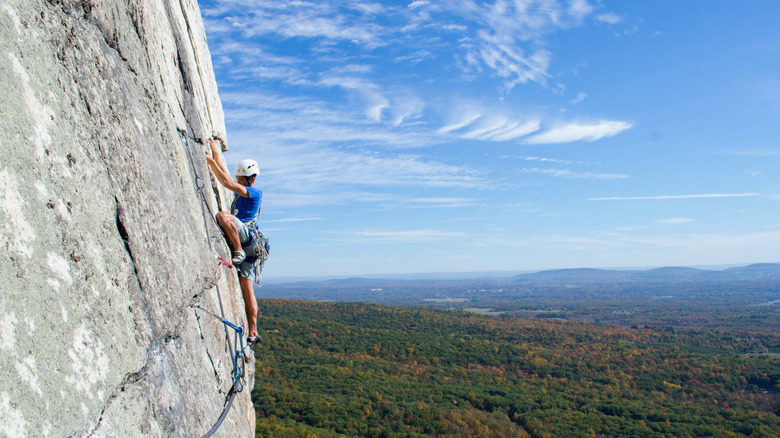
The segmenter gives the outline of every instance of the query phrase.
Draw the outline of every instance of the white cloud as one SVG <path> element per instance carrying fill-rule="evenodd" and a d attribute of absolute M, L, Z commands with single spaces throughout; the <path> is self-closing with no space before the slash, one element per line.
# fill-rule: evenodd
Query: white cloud
<path fill-rule="evenodd" d="M 494 141 L 507 141 L 521 137 L 539 130 L 540 122 L 536 121 L 522 122 L 506 120 L 507 119 L 495 119 L 491 124 L 474 129 L 461 135 L 462 138 L 476 139 Z"/>
<path fill-rule="evenodd" d="M 260 162 L 263 188 L 268 194 L 266 200 L 279 207 L 298 207 L 308 205 L 336 205 L 351 202 L 381 202 L 386 200 L 372 191 L 388 188 L 411 187 L 431 188 L 436 187 L 473 188 L 490 186 L 483 176 L 466 165 L 448 165 L 419 155 L 394 153 L 395 148 L 421 147 L 439 143 L 441 139 L 424 128 L 377 125 L 359 114 L 334 108 L 323 102 L 302 97 L 282 97 L 271 94 L 234 92 L 221 94 L 227 117 L 238 128 L 231 131 L 226 158 L 229 164 L 251 156 Z M 412 104 L 407 113 L 400 112 L 395 116 L 400 119 L 414 112 Z M 389 118 L 396 109 L 392 108 L 388 113 Z M 388 150 L 380 153 L 382 146 Z"/>
<path fill-rule="evenodd" d="M 489 141 L 510 141 L 525 136 L 538 130 L 541 124 L 540 120 L 528 118 L 515 118 L 506 116 L 494 111 L 486 111 L 473 104 L 465 104 L 463 105 L 456 105 L 450 110 L 458 114 L 457 118 L 452 122 L 439 129 L 435 132 L 440 135 L 452 134 L 462 138 Z"/>
<path fill-rule="evenodd" d="M 578 20 L 581 20 L 588 15 L 593 12 L 594 8 L 591 6 L 587 0 L 572 0 L 569 5 L 568 12 L 573 17 Z"/>
<path fill-rule="evenodd" d="M 333 74 L 364 74 L 373 72 L 375 70 L 375 66 L 368 64 L 347 64 L 349 65 L 337 66 L 329 69 L 328 73 Z"/>
<path fill-rule="evenodd" d="M 664 224 L 668 224 L 672 225 L 683 224 L 693 222 L 696 220 L 689 218 L 669 218 L 667 219 L 660 219 L 656 221 L 656 222 Z"/>
<path fill-rule="evenodd" d="M 760 233 L 732 234 L 701 234 L 654 236 L 616 235 L 611 238 L 622 242 L 626 245 L 634 246 L 643 251 L 650 249 L 668 250 L 664 252 L 653 251 L 658 265 L 727 264 L 739 260 L 743 262 L 763 262 L 777 260 L 777 248 L 780 243 L 780 230 Z"/>
<path fill-rule="evenodd" d="M 577 97 L 569 101 L 570 105 L 574 105 L 581 102 L 588 97 L 588 94 L 583 92 L 577 94 Z"/>
<path fill-rule="evenodd" d="M 680 195 L 643 196 L 625 197 L 611 197 L 589 198 L 589 200 L 594 201 L 628 200 L 662 200 L 685 199 L 708 198 L 720 198 L 743 197 L 748 197 L 759 196 L 759 193 L 739 193 L 735 194 L 702 194 Z"/>
<path fill-rule="evenodd" d="M 567 236 L 556 234 L 540 236 L 524 239 L 515 239 L 503 237 L 491 237 L 485 238 L 478 242 L 476 246 L 502 246 L 532 248 L 584 248 L 598 246 L 615 246 L 615 243 L 605 239 L 594 237 Z"/>
<path fill-rule="evenodd" d="M 436 132 L 439 134 L 446 134 L 466 127 L 482 117 L 481 113 L 473 112 L 469 113 L 471 114 L 463 114 L 460 120 L 451 124 L 445 126 L 441 128 Z"/>
<path fill-rule="evenodd" d="M 293 217 L 291 218 L 287 218 L 268 220 L 263 220 L 263 223 L 270 223 L 291 222 L 299 222 L 316 221 L 320 221 L 325 220 L 325 218 L 319 217 Z"/>
<path fill-rule="evenodd" d="M 442 25 L 442 29 L 448 31 L 463 33 L 467 31 L 468 27 L 464 25 L 460 24 L 447 24 L 443 26 Z"/>
<path fill-rule="evenodd" d="M 427 188 L 481 188 L 490 186 L 488 181 L 475 171 L 465 166 L 448 165 L 416 155 L 382 154 L 340 149 L 318 145 L 307 146 L 264 144 L 261 150 L 252 151 L 241 143 L 228 156 L 228 162 L 236 161 L 245 156 L 257 157 L 261 167 L 261 188 L 268 194 L 264 197 L 268 204 L 278 207 L 300 207 L 310 205 L 335 205 L 351 203 L 379 203 L 392 202 L 395 197 L 375 192 L 406 187 Z"/>
<path fill-rule="evenodd" d="M 474 171 L 462 166 L 448 165 L 413 155 L 383 155 L 319 147 L 271 146 L 262 154 L 261 165 L 261 175 L 275 185 L 299 189 L 303 191 L 320 190 L 325 185 L 351 185 L 382 187 L 403 187 L 410 186 L 433 187 L 478 187 L 486 184 Z"/>
<path fill-rule="evenodd" d="M 413 206 L 429 208 L 443 208 L 441 207 L 450 208 L 471 206 L 475 204 L 475 200 L 470 198 L 448 197 L 431 197 L 427 198 L 416 198 L 408 200 L 407 206 Z"/>
<path fill-rule="evenodd" d="M 508 129 L 502 132 L 494 133 L 493 134 L 490 139 L 494 141 L 503 141 L 512 140 L 529 134 L 538 131 L 540 126 L 540 121 L 530 121 L 523 124 L 515 123 Z"/>
<path fill-rule="evenodd" d="M 263 11 L 258 5 L 253 9 L 245 9 L 242 24 L 245 35 L 249 37 L 262 34 L 275 33 L 287 38 L 324 38 L 336 41 L 346 41 L 364 45 L 370 48 L 377 47 L 385 44 L 382 27 L 362 20 L 362 16 L 350 17 L 344 10 L 340 9 L 338 3 L 318 2 L 288 2 L 280 8 L 275 8 L 279 3 L 270 2 Z M 269 9 L 275 9 L 272 14 L 263 13 Z M 238 17 L 231 17 L 233 21 L 238 22 Z M 369 11 L 369 15 L 373 15 L 373 11 Z"/>
<path fill-rule="evenodd" d="M 546 2 L 542 5 L 531 2 L 509 2 L 500 0 L 479 5 L 469 0 L 462 0 L 455 3 L 453 10 L 480 28 L 470 37 L 470 43 L 462 45 L 467 53 L 464 57 L 470 67 L 478 69 L 483 64 L 505 81 L 505 89 L 510 90 L 518 84 L 532 81 L 544 84 L 548 76 L 547 72 L 552 58 L 552 53 L 545 49 L 544 36 L 555 31 L 580 25 L 585 17 L 592 13 L 593 9 L 586 0 L 572 0 L 567 8 L 555 2 Z"/>
<path fill-rule="evenodd" d="M 230 135 L 231 148 L 233 143 L 260 144 L 270 143 L 317 144 L 324 146 L 358 143 L 363 145 L 395 147 L 423 147 L 438 143 L 442 140 L 424 129 L 412 126 L 407 128 L 381 125 L 367 117 L 363 110 L 350 107 L 335 107 L 323 101 L 304 97 L 286 97 L 260 92 L 223 92 L 220 96 L 224 106 L 227 119 L 240 129 Z M 388 121 L 393 122 L 401 118 L 414 117 L 419 112 L 421 103 L 399 101 L 397 106 L 391 105 L 387 111 Z M 381 105 L 381 95 L 374 104 Z M 263 133 L 259 138 L 257 133 Z"/>
<path fill-rule="evenodd" d="M 613 136 L 633 126 L 629 123 L 620 121 L 601 121 L 595 124 L 584 124 L 574 123 L 558 126 L 524 140 L 524 143 L 531 144 L 544 144 L 565 143 L 579 141 L 586 141 L 590 142 L 598 140 L 605 137 Z"/>
<path fill-rule="evenodd" d="M 451 232 L 426 229 L 420 230 L 385 231 L 369 230 L 357 231 L 349 233 L 339 233 L 347 235 L 346 239 L 358 243 L 411 243 L 426 242 L 455 239 L 464 237 L 467 233 L 459 232 Z"/>
<path fill-rule="evenodd" d="M 616 24 L 621 22 L 622 18 L 618 15 L 613 12 L 608 12 L 596 15 L 596 20 L 604 23 L 611 24 Z"/>
<path fill-rule="evenodd" d="M 384 12 L 386 8 L 382 5 L 378 3 L 367 3 L 360 2 L 351 6 L 356 10 L 362 12 L 367 15 L 378 15 Z"/>
<path fill-rule="evenodd" d="M 746 263 L 772 261 L 777 260 L 777 248 L 780 244 L 780 230 L 760 233 L 730 234 L 672 234 L 657 236 L 647 236 L 636 233 L 601 233 L 588 236 L 570 236 L 557 234 L 521 239 L 513 239 L 502 236 L 486 237 L 480 240 L 481 245 L 492 247 L 502 246 L 532 248 L 542 251 L 551 248 L 564 248 L 571 251 L 581 251 L 588 256 L 588 262 L 584 265 L 580 254 L 572 254 L 577 267 L 595 266 L 589 263 L 606 264 L 613 266 L 625 266 L 627 254 L 633 255 L 627 260 L 636 265 L 677 266 L 712 264 L 730 264 L 738 260 Z M 620 248 L 620 258 L 605 256 L 602 261 L 596 261 L 599 254 L 615 254 L 611 248 Z M 555 266 L 560 267 L 562 262 L 558 259 Z M 607 248 L 608 253 L 600 252 Z"/>
<path fill-rule="evenodd" d="M 422 116 L 427 104 L 421 99 L 412 93 L 407 91 L 400 91 L 392 94 L 390 98 L 391 104 L 386 112 L 387 116 L 385 120 L 392 126 L 399 126 L 406 122 L 418 119 Z"/>
<path fill-rule="evenodd" d="M 780 156 L 780 149 L 768 148 L 754 148 L 748 149 L 728 150 L 719 152 L 726 155 L 732 155 L 754 157 L 769 157 Z"/>
<path fill-rule="evenodd" d="M 460 62 L 466 73 L 487 72 L 502 80 L 504 90 L 510 90 L 517 85 L 531 81 L 544 84 L 549 76 L 548 72 L 553 56 L 545 39 L 551 33 L 582 25 L 595 9 L 587 0 L 572 0 L 562 4 L 556 1 L 526 2 L 499 0 L 478 3 L 472 0 L 455 0 L 448 2 L 412 1 L 406 7 L 366 2 L 306 1 L 290 2 L 282 1 L 224 0 L 202 10 L 209 33 L 228 38 L 237 31 L 244 39 L 303 40 L 309 52 L 300 52 L 300 61 L 308 63 L 330 59 L 340 65 L 351 62 L 348 57 L 355 56 L 355 51 L 345 50 L 341 45 L 356 46 L 363 50 L 359 57 L 381 47 L 400 47 L 405 53 L 394 58 L 403 60 L 411 53 L 451 53 L 451 62 Z M 257 74 L 270 74 L 282 80 L 272 54 L 265 53 L 270 56 L 254 57 Z M 619 18 L 613 12 L 597 15 L 597 20 L 611 22 Z M 456 41 L 452 40 L 454 31 L 461 37 Z M 221 60 L 227 54 L 219 50 Z"/>
<path fill-rule="evenodd" d="M 426 107 L 426 103 L 407 88 L 399 90 L 384 90 L 378 85 L 366 79 L 353 76 L 341 75 L 343 73 L 360 73 L 366 71 L 367 66 L 353 65 L 351 67 L 335 69 L 328 72 L 318 81 L 310 85 L 330 87 L 338 87 L 355 94 L 364 104 L 364 110 L 368 119 L 376 123 L 385 122 L 398 127 L 403 121 L 419 118 Z"/>
<path fill-rule="evenodd" d="M 618 174 L 599 173 L 587 172 L 576 172 L 566 169 L 550 169 L 528 168 L 520 169 L 520 173 L 534 173 L 570 179 L 581 179 L 604 180 L 623 179 L 630 178 L 630 175 Z"/>
<path fill-rule="evenodd" d="M 570 160 L 564 160 L 553 158 L 540 157 L 534 156 L 527 156 L 523 157 L 518 157 L 526 161 L 530 161 L 551 162 L 565 164 L 570 164 L 574 163 Z"/>
<path fill-rule="evenodd" d="M 628 35 L 628 36 L 636 34 L 640 31 L 640 27 L 638 25 L 634 24 L 627 28 L 623 31 L 622 35 Z"/>
<path fill-rule="evenodd" d="M 414 1 L 407 6 L 410 9 L 414 9 L 420 7 L 422 7 L 429 4 L 431 2 L 424 0 L 416 0 L 418 1 Z"/>

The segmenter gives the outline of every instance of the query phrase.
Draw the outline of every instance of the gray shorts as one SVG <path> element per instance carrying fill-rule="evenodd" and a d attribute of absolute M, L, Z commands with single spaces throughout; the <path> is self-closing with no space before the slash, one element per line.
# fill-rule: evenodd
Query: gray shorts
<path fill-rule="evenodd" d="M 243 244 L 251 240 L 251 236 L 250 236 L 248 227 L 241 220 L 234 216 L 233 215 L 234 222 L 238 230 L 240 240 L 242 244 Z"/>
<path fill-rule="evenodd" d="M 239 237 L 242 244 L 248 243 L 251 239 L 249 228 L 239 219 L 234 216 L 234 222 L 238 230 Z M 254 265 L 246 260 L 236 267 L 237 272 L 244 278 L 250 278 L 254 273 Z M 256 255 L 253 247 L 246 247 L 248 248 L 243 248 L 248 258 Z"/>

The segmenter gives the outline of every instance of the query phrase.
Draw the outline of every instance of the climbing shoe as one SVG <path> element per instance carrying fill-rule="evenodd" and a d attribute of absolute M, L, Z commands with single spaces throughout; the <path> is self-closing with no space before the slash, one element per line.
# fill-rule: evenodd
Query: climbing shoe
<path fill-rule="evenodd" d="M 246 258 L 246 255 L 244 251 L 235 251 L 233 254 L 232 258 L 232 262 L 234 266 L 240 265 Z"/>
<path fill-rule="evenodd" d="M 262 337 L 259 335 L 254 335 L 256 336 L 251 336 L 247 338 L 247 345 L 251 348 L 262 340 Z"/>

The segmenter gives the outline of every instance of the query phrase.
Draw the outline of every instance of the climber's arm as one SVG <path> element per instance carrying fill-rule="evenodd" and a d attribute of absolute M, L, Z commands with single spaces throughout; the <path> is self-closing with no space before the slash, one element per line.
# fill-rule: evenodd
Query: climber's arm
<path fill-rule="evenodd" d="M 245 187 L 238 183 L 231 177 L 221 153 L 218 148 L 216 143 L 213 139 L 209 139 L 209 144 L 210 148 L 206 158 L 210 168 L 219 182 L 225 187 L 240 196 L 248 197 L 248 193 Z"/>

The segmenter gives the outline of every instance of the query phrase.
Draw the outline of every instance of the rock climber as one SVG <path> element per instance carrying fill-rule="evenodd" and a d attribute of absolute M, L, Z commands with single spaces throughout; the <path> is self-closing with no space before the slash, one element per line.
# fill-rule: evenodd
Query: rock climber
<path fill-rule="evenodd" d="M 247 261 L 247 255 L 242 246 L 251 240 L 249 227 L 255 227 L 261 208 L 262 192 L 253 186 L 255 179 L 259 173 L 259 168 L 256 161 L 249 159 L 245 159 L 239 162 L 234 172 L 235 180 L 231 177 L 222 155 L 212 137 L 209 142 L 208 164 L 219 183 L 229 190 L 236 193 L 229 212 L 221 211 L 216 214 L 216 219 L 232 248 L 232 262 L 238 273 L 239 282 L 243 295 L 248 325 L 248 343 L 253 346 L 259 339 L 257 332 L 257 320 L 258 306 L 253 290 L 253 265 Z"/>

